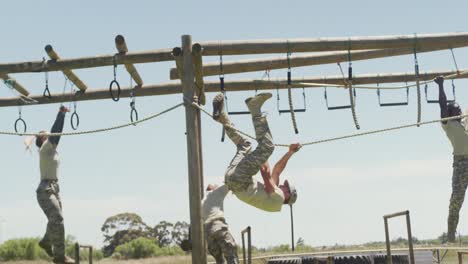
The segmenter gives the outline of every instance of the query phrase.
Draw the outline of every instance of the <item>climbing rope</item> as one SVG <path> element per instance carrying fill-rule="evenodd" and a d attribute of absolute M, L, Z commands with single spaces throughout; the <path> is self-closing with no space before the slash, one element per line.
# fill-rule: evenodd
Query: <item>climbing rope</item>
<path fill-rule="evenodd" d="M 355 108 L 355 99 L 353 91 L 353 86 L 352 81 L 353 83 L 352 70 L 351 50 L 351 40 L 349 40 L 348 43 L 348 83 L 349 89 L 348 87 L 350 101 L 350 105 L 353 119 L 356 129 L 360 130 L 360 125 L 359 125 Z"/>
<path fill-rule="evenodd" d="M 288 66 L 287 77 L 288 91 L 289 109 L 291 116 L 293 127 L 295 134 L 298 134 L 299 133 L 297 125 L 297 122 L 294 109 L 292 98 L 292 89 L 291 70 L 290 58 L 291 54 L 289 45 L 289 41 L 287 41 L 287 62 Z"/>
<path fill-rule="evenodd" d="M 87 134 L 91 134 L 110 131 L 115 130 L 145 122 L 160 116 L 173 110 L 183 105 L 184 105 L 184 103 L 180 103 L 163 111 L 152 115 L 145 118 L 137 121 L 111 127 L 107 128 L 98 129 L 85 131 L 76 132 L 54 133 L 47 133 L 48 136 L 71 136 Z M 0 135 L 6 135 L 29 136 L 36 136 L 40 134 L 38 133 L 22 133 L 12 132 L 0 131 Z"/>
<path fill-rule="evenodd" d="M 346 139 L 350 138 L 363 136 L 380 133 L 396 130 L 417 126 L 425 125 L 429 124 L 442 122 L 468 117 L 468 114 L 462 115 L 433 120 L 415 123 L 393 127 L 375 130 L 368 131 L 359 133 L 355 133 L 348 135 L 319 140 L 301 143 L 302 146 L 314 145 L 324 143 Z M 189 102 L 193 107 L 197 108 L 204 113 L 212 118 L 213 118 L 212 114 L 207 111 L 200 105 L 194 102 Z M 232 126 L 224 125 L 251 139 L 256 140 L 256 138 Z M 289 147 L 289 144 L 274 144 L 275 146 L 280 147 Z"/>
<path fill-rule="evenodd" d="M 413 50 L 414 56 L 415 70 L 416 84 L 417 90 L 416 88 L 417 94 L 417 112 L 418 110 L 417 117 L 417 122 L 418 124 L 421 120 L 421 95 L 420 84 L 419 67 L 417 55 L 417 51 L 416 47 L 417 43 L 417 36 L 415 33 L 414 38 L 414 43 Z"/>

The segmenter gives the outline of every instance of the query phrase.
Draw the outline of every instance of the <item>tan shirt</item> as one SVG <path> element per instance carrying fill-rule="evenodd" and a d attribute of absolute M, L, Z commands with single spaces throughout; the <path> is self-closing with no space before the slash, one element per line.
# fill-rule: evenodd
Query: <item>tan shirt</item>
<path fill-rule="evenodd" d="M 462 123 L 457 121 L 451 120 L 446 123 L 441 125 L 444 130 L 453 147 L 453 155 L 468 155 L 468 135 L 466 130 Z"/>
<path fill-rule="evenodd" d="M 238 198 L 246 203 L 251 205 L 262 210 L 270 212 L 277 212 L 281 211 L 284 200 L 284 196 L 283 192 L 279 187 L 275 186 L 274 192 L 270 194 L 267 193 L 263 184 L 254 180 L 254 183 L 249 185 L 248 189 L 244 191 L 234 193 Z"/>
<path fill-rule="evenodd" d="M 202 201 L 202 216 L 205 224 L 209 223 L 215 220 L 224 220 L 224 213 L 223 208 L 224 200 L 229 191 L 228 187 L 225 185 L 221 185 L 215 189 L 206 193 L 204 198 Z"/>
<path fill-rule="evenodd" d="M 59 158 L 58 154 L 56 150 L 56 146 L 52 144 L 49 140 L 46 140 L 41 147 L 39 151 L 40 161 L 40 166 L 41 180 L 58 180 L 58 176 Z"/>

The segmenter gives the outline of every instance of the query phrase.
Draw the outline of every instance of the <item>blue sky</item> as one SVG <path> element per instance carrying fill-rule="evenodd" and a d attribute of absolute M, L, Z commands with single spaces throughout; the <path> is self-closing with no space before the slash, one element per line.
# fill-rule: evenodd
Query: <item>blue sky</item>
<path fill-rule="evenodd" d="M 75 2 L 53 1 L 11 1 L 4 4 L 0 22 L 4 27 L 0 56 L 1 63 L 38 60 L 46 55 L 43 49 L 46 44 L 52 44 L 60 56 L 67 58 L 115 53 L 114 36 L 124 34 L 130 51 L 138 51 L 179 46 L 181 34 L 191 34 L 194 41 L 276 38 L 284 39 L 318 37 L 382 35 L 465 31 L 466 1 L 354 1 L 240 1 L 171 2 L 167 1 L 83 1 Z M 451 184 L 451 147 L 438 124 L 303 148 L 290 162 L 283 175 L 299 186 L 299 199 L 295 208 L 296 235 L 312 245 L 347 244 L 384 239 L 382 214 L 411 209 L 414 236 L 421 238 L 433 238 L 445 231 Z M 163 220 L 188 220 L 188 188 L 184 112 L 181 108 L 148 123 L 107 133 L 63 138 L 60 144 L 61 165 L 60 180 L 67 233 L 75 236 L 83 243 L 102 244 L 100 227 L 108 216 L 127 211 L 139 213 L 149 225 L 154 225 Z M 4 219 L 0 240 L 17 237 L 42 235 L 45 230 L 46 219 L 36 202 L 35 190 L 39 181 L 38 155 L 25 152 L 20 137 L 2 136 L 0 156 L 0 218 Z M 309 89 L 307 93 L 307 112 L 298 116 L 300 135 L 294 135 L 289 116 L 276 114 L 276 101 L 272 100 L 266 105 L 274 138 L 280 143 L 308 141 L 355 132 L 350 111 L 326 111 L 322 89 Z M 240 202 L 232 195 L 228 195 L 225 204 L 226 217 L 236 239 L 240 241 L 239 231 L 250 224 L 253 229 L 253 244 L 261 246 L 289 243 L 289 210 L 274 214 L 259 211 Z M 397 108 L 379 108 L 373 91 L 358 91 L 357 110 L 362 129 L 367 130 L 414 122 L 416 118 L 416 95 L 414 89 L 410 94 L 410 106 Z M 233 144 L 220 142 L 220 129 L 203 116 L 203 133 L 205 182 L 221 182 L 227 165 L 235 151 Z M 78 103 L 82 131 L 129 122 L 129 99 L 122 99 L 118 104 L 109 100 Z M 411 55 L 353 63 L 355 74 L 412 71 L 414 66 Z M 58 105 L 24 107 L 23 115 L 31 132 L 47 129 L 52 125 Z M 157 112 L 181 102 L 180 95 L 138 98 L 137 107 L 141 117 Z M 169 81 L 169 68 L 174 66 L 173 62 L 136 65 L 145 83 L 151 84 Z M 449 50 L 419 55 L 421 71 L 454 69 Z M 112 67 L 76 70 L 77 75 L 91 88 L 106 88 L 112 77 Z M 331 75 L 339 74 L 338 66 L 329 65 L 293 69 L 293 77 Z M 18 81 L 35 94 L 43 93 L 44 74 L 13 74 Z M 0 131 L 11 131 L 18 114 L 17 107 L 0 109 Z M 243 109 L 243 100 L 254 92 L 229 93 L 230 107 Z M 61 93 L 63 85 L 62 73 L 50 73 L 50 91 Z M 423 120 L 439 118 L 438 106 L 423 103 Z M 468 94 L 465 88 L 467 81 L 456 81 L 458 102 L 464 107 Z M 347 103 L 346 93 L 336 90 L 328 92 L 332 104 Z M 249 117 L 233 117 L 237 126 L 249 132 L 253 131 Z M 403 221 L 395 220 L 390 226 L 393 237 L 404 236 Z M 467 49 L 456 49 L 460 69 L 468 67 L 463 59 L 468 55 Z M 383 93 L 386 101 L 404 99 L 404 91 Z M 464 234 L 468 233 L 466 209 L 462 209 L 459 230 Z M 130 79 L 122 67 L 118 67 L 118 80 L 126 86 Z M 247 77 L 261 78 L 262 73 L 226 76 L 226 81 Z M 13 96 L 4 85 L 0 85 L 0 97 Z M 277 160 L 286 150 L 278 147 L 271 160 Z M 286 76 L 285 70 L 271 72 L 273 76 Z M 282 91 L 282 105 L 287 107 L 287 94 Z M 300 106 L 301 90 L 295 94 L 296 103 Z M 430 86 L 431 95 L 436 96 L 435 87 Z M 67 119 L 65 131 L 71 130 Z M 229 57 L 226 61 L 244 57 Z M 213 57 L 204 61 L 218 61 Z"/>

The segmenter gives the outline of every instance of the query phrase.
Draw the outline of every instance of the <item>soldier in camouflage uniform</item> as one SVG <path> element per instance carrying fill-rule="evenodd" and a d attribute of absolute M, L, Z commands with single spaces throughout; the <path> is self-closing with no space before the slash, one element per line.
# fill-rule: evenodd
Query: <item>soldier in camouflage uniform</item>
<path fill-rule="evenodd" d="M 65 255 L 65 236 L 61 200 L 59 195 L 58 174 L 59 158 L 56 149 L 59 143 L 60 136 L 54 136 L 48 137 L 44 131 L 40 135 L 36 137 L 36 144 L 39 149 L 41 180 L 36 192 L 38 202 L 48 219 L 47 229 L 43 239 L 39 242 L 39 246 L 45 250 L 49 256 L 53 258 L 54 263 L 74 263 L 74 261 Z M 64 125 L 65 114 L 69 111 L 66 107 L 62 106 L 59 112 L 50 133 L 61 133 Z"/>
<path fill-rule="evenodd" d="M 453 147 L 453 164 L 452 187 L 452 194 L 450 200 L 448 220 L 448 227 L 447 236 L 449 242 L 455 242 L 455 235 L 459 219 L 459 213 L 464 201 L 465 194 L 468 184 L 468 138 L 467 129 L 468 123 L 465 117 L 463 120 L 458 119 L 442 122 L 442 126 Z M 441 75 L 434 80 L 439 86 L 439 101 L 441 112 L 441 117 L 443 118 L 461 115 L 461 110 L 459 105 L 455 102 L 447 102 L 443 84 L 444 79 Z"/>
<path fill-rule="evenodd" d="M 265 211 L 276 212 L 281 210 L 283 204 L 293 204 L 297 198 L 297 193 L 295 189 L 287 180 L 281 186 L 279 183 L 279 177 L 286 165 L 290 157 L 301 148 L 301 144 L 294 144 L 290 145 L 289 150 L 278 162 L 271 172 L 268 160 L 274 150 L 274 145 L 272 137 L 266 117 L 260 110 L 265 101 L 271 98 L 271 93 L 260 93 L 254 97 L 250 97 L 245 101 L 252 117 L 258 144 L 254 151 L 252 150 L 251 143 L 248 139 L 235 130 L 227 115 L 224 110 L 224 97 L 221 92 L 213 100 L 213 118 L 224 125 L 226 133 L 231 140 L 237 147 L 237 151 L 235 156 L 228 167 L 225 176 L 225 183 L 234 194 L 241 200 L 253 206 Z M 259 172 L 260 171 L 263 179 L 263 183 L 259 182 L 253 180 L 253 176 Z"/>
<path fill-rule="evenodd" d="M 218 186 L 209 184 L 207 188 L 207 193 L 202 201 L 202 205 L 205 236 L 210 254 L 215 258 L 217 264 L 222 264 L 227 262 L 227 264 L 238 264 L 239 262 L 237 252 L 237 247 L 234 239 L 228 229 L 228 226 L 225 220 L 224 215 L 223 203 L 226 196 L 229 191 L 228 187 L 226 185 Z"/>

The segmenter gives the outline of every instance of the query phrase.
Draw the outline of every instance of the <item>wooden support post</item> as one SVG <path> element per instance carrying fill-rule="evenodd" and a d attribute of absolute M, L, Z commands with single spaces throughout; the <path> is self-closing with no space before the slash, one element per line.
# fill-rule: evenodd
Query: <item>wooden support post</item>
<path fill-rule="evenodd" d="M 225 81 L 225 89 L 230 92 L 239 91 L 256 91 L 278 89 L 287 89 L 287 78 L 272 78 L 271 80 L 247 79 L 231 81 Z M 45 98 L 41 95 L 29 96 L 28 98 L 35 101 L 35 104 L 43 104 L 60 103 L 76 101 L 98 100 L 110 98 L 108 88 L 101 88 L 99 89 L 91 89 L 84 94 L 77 96 L 69 94 L 53 94 L 51 99 Z M 401 73 L 362 74 L 353 76 L 353 85 L 394 83 L 415 82 L 414 72 L 408 73 Z M 140 88 L 137 97 L 148 96 L 178 94 L 182 93 L 182 88 L 180 84 L 171 82 L 153 85 L 146 85 Z M 300 82 L 309 83 L 319 83 L 343 85 L 343 79 L 341 75 L 333 75 L 335 76 L 304 77 Z M 431 80 L 440 75 L 446 76 L 456 74 L 456 71 L 438 71 L 434 72 L 426 72 L 420 73 L 420 80 L 423 81 Z M 220 92 L 219 81 L 204 81 L 205 92 Z M 0 98 L 0 107 L 19 106 L 19 98 Z M 128 98 L 134 87 L 122 87 L 120 98 Z M 455 79 L 468 79 L 468 69 L 460 69 L 461 74 L 455 77 Z M 293 82 L 291 88 L 301 88 L 304 86 L 299 83 Z M 307 89 L 315 89 L 323 87 L 304 87 Z M 173 60 L 179 60 L 173 56 Z"/>
<path fill-rule="evenodd" d="M 389 229 L 388 224 L 388 220 L 384 215 L 384 221 L 385 235 L 386 241 L 387 259 L 387 264 L 392 264 L 391 246 L 390 242 Z"/>
<path fill-rule="evenodd" d="M 62 71 L 65 76 L 77 87 L 82 91 L 86 91 L 87 87 L 71 70 L 67 69 L 63 69 Z M 57 62 L 60 58 L 58 54 L 56 53 L 51 45 L 45 45 L 45 50 L 49 57 L 53 62 Z"/>
<path fill-rule="evenodd" d="M 415 260 L 413 244 L 412 237 L 411 225 L 410 216 L 410 212 L 408 211 L 406 211 L 406 220 L 407 228 L 408 240 L 409 252 L 410 260 L 410 264 L 415 264 Z"/>
<path fill-rule="evenodd" d="M 192 52 L 195 74 L 195 81 L 197 88 L 197 94 L 199 101 L 200 105 L 205 105 L 206 101 L 205 93 L 204 88 L 204 79 L 203 81 L 204 74 L 203 70 L 202 53 L 202 46 L 197 43 L 192 46 Z"/>
<path fill-rule="evenodd" d="M 199 125 L 200 125 L 200 111 L 190 104 L 196 100 L 194 88 L 194 74 L 192 56 L 191 52 L 192 48 L 191 35 L 182 35 L 183 78 L 181 79 L 184 99 L 186 101 L 186 124 L 188 164 L 189 189 L 190 205 L 191 234 L 192 242 L 192 263 L 199 264 L 206 264 L 206 249 L 204 235 L 204 229 L 201 211 L 201 203 L 202 195 L 200 186 L 202 181 L 203 175 L 201 175 L 202 169 L 201 158 L 201 137 Z"/>
<path fill-rule="evenodd" d="M 230 74 L 281 69 L 285 69 L 289 67 L 299 67 L 328 64 L 348 61 L 348 52 L 339 51 L 317 54 L 295 55 L 290 57 L 290 65 L 285 57 L 275 57 L 223 62 L 223 74 Z M 352 51 L 351 56 L 354 62 L 355 61 L 381 58 L 411 54 L 415 51 L 413 48 L 399 48 L 397 49 L 385 49 L 358 51 Z M 202 71 L 204 76 L 212 76 L 220 74 L 220 68 L 219 63 L 215 62 L 204 64 Z M 445 46 L 425 46 L 417 49 L 417 53 L 431 52 L 446 49 L 448 48 Z M 176 68 L 172 68 L 170 71 L 170 78 L 171 80 L 180 78 Z M 468 43 L 459 44 L 455 43 L 451 48 L 456 48 L 466 46 L 468 45 Z"/>
<path fill-rule="evenodd" d="M 143 84 L 143 82 L 141 78 L 134 65 L 129 63 L 125 63 L 127 64 L 124 64 L 127 71 L 131 76 L 132 78 L 137 84 L 140 88 Z M 118 35 L 115 37 L 115 41 L 116 47 L 120 55 L 125 55 L 128 51 L 128 49 L 124 38 L 122 35 Z"/>
<path fill-rule="evenodd" d="M 8 82 L 11 86 L 13 88 L 17 91 L 24 96 L 29 96 L 30 92 L 26 89 L 13 78 L 11 77 L 7 74 L 0 74 L 0 79 L 2 79 L 6 82 Z"/>

